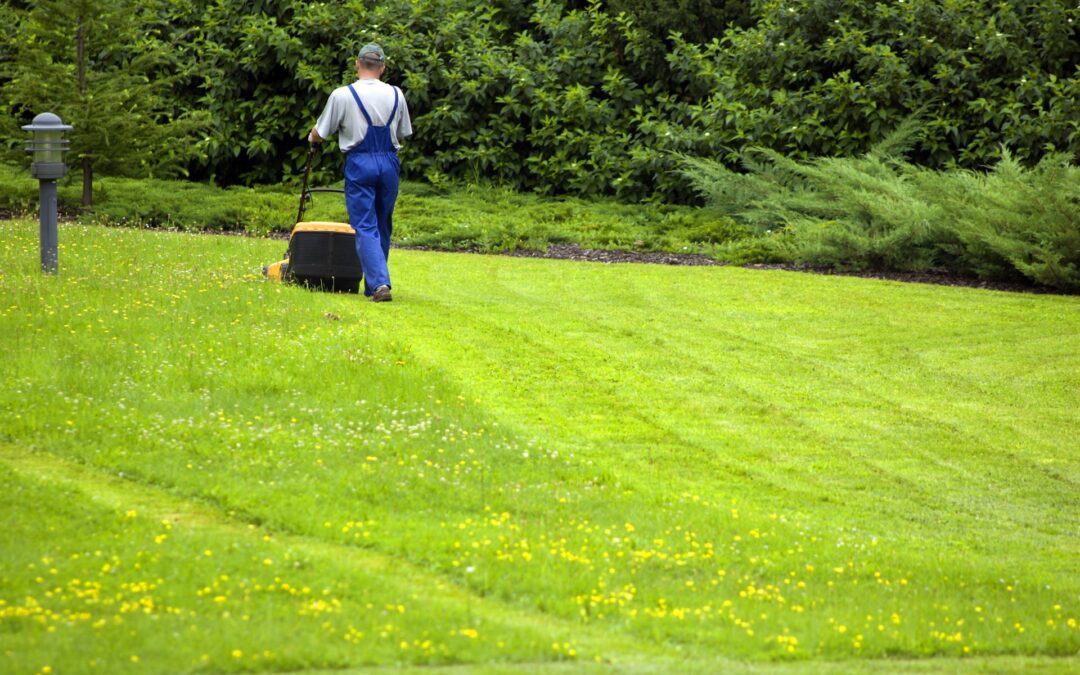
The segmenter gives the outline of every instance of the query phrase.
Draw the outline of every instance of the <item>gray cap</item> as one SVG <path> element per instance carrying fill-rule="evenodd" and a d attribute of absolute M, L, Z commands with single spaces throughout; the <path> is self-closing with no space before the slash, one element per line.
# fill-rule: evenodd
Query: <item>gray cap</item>
<path fill-rule="evenodd" d="M 377 43 L 370 43 L 365 45 L 359 50 L 358 59 L 372 60 L 377 61 L 384 61 L 386 57 L 382 48 Z"/>

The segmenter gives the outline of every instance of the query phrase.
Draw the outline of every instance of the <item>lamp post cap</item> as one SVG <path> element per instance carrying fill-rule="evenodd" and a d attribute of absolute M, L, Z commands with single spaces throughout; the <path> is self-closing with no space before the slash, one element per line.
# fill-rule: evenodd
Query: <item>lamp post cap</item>
<path fill-rule="evenodd" d="M 69 131 L 74 128 L 70 125 L 64 124 L 59 116 L 50 112 L 43 112 L 34 117 L 32 124 L 22 126 L 23 130 L 32 132 L 39 131 Z"/>

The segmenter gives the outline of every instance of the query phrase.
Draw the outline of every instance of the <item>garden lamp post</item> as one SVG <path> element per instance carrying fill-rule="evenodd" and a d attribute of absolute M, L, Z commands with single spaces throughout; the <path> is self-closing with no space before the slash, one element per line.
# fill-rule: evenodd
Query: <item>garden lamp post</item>
<path fill-rule="evenodd" d="M 73 127 L 63 123 L 59 116 L 45 111 L 34 118 L 32 124 L 23 126 L 24 130 L 31 132 L 31 139 L 27 141 L 27 151 L 34 155 L 30 173 L 39 180 L 40 245 L 41 267 L 44 273 L 56 273 L 58 266 L 57 201 L 57 180 L 66 174 L 66 166 L 63 160 L 63 153 L 67 152 L 69 141 L 63 138 L 65 132 L 70 131 Z"/>

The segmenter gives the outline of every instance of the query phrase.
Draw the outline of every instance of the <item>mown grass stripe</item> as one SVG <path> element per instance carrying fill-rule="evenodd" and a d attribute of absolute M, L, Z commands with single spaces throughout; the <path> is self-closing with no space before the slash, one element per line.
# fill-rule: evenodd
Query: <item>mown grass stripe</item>
<path fill-rule="evenodd" d="M 119 476 L 44 452 L 29 451 L 7 443 L 0 443 L 0 462 L 18 473 L 39 481 L 66 486 L 104 508 L 119 512 L 137 512 L 142 519 L 170 522 L 176 530 L 202 531 L 253 542 L 272 536 L 278 547 L 315 560 L 330 561 L 343 571 L 358 570 L 377 576 L 386 587 L 421 596 L 428 601 L 452 602 L 467 605 L 480 623 L 492 626 L 506 625 L 546 634 L 554 641 L 572 640 L 584 654 L 604 654 L 603 660 L 608 666 L 665 657 L 666 650 L 622 636 L 617 632 L 561 620 L 548 614 L 524 611 L 491 597 L 483 597 L 448 578 L 417 567 L 406 560 L 373 551 L 273 529 L 237 518 L 241 514 L 227 513 L 204 502 L 190 500 L 158 487 L 135 480 L 130 476 Z M 513 667 L 536 667 L 544 661 L 525 664 L 504 664 Z"/>

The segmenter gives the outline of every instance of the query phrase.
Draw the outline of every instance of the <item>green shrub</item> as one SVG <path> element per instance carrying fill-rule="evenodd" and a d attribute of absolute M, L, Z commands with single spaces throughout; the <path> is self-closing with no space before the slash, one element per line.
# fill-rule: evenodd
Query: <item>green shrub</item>
<path fill-rule="evenodd" d="M 792 244 L 791 238 L 784 233 L 778 232 L 755 237 L 733 240 L 716 247 L 711 253 L 714 258 L 734 264 L 741 265 L 755 263 L 778 264 L 791 263 L 797 261 L 797 255 Z"/>
<path fill-rule="evenodd" d="M 38 184 L 30 175 L 29 168 L 0 163 L 0 209 L 18 214 L 24 214 L 37 209 L 38 191 Z"/>
<path fill-rule="evenodd" d="M 225 189 L 188 181 L 155 179 L 136 179 L 111 177 L 99 178 L 95 204 L 91 209 L 81 209 L 81 185 L 76 174 L 70 173 L 58 183 L 58 200 L 61 211 L 111 225 L 127 225 L 201 231 L 241 231 L 256 234 L 266 234 L 273 230 L 288 231 L 294 222 L 299 195 L 291 195 L 280 188 L 250 188 L 236 187 Z M 27 169 L 0 164 L 0 209 L 20 213 L 36 211 L 38 207 L 38 185 Z"/>
<path fill-rule="evenodd" d="M 1047 287 L 1080 290 L 1080 167 L 1070 164 L 1063 155 L 1048 155 L 1033 169 L 1026 169 L 1007 153 L 990 173 L 960 172 L 952 176 L 946 190 L 935 185 L 937 177 L 930 171 L 915 171 L 915 180 L 923 191 L 938 194 L 944 218 L 962 245 L 959 255 L 967 266 L 981 276 L 989 278 L 1021 275 Z"/>
<path fill-rule="evenodd" d="M 552 244 L 574 243 L 584 248 L 630 249 L 709 253 L 716 244 L 750 236 L 751 230 L 716 211 L 681 206 L 653 204 L 629 205 L 607 200 L 587 201 L 571 198 L 551 198 L 519 193 L 507 188 L 476 185 L 465 186 L 446 184 L 439 189 L 423 183 L 403 182 L 395 214 L 395 245 L 496 252 L 524 249 L 545 250 Z M 228 231 L 259 235 L 291 230 L 299 204 L 297 187 L 277 186 L 220 188 L 186 181 L 101 178 L 94 208 L 79 210 L 80 185 L 70 175 L 59 183 L 59 197 L 62 211 L 100 224 L 170 228 L 193 231 Z M 26 214 L 37 209 L 37 184 L 27 170 L 0 164 L 0 210 Z M 341 194 L 316 193 L 306 211 L 305 220 L 349 221 Z"/>
<path fill-rule="evenodd" d="M 983 168 L 995 162 L 1003 145 L 1026 167 L 1057 151 L 1080 157 L 1080 7 L 1057 0 L 988 3 L 975 0 L 841 3 L 831 0 L 741 2 L 550 0 L 480 4 L 463 0 L 391 0 L 314 3 L 290 0 L 260 2 L 135 0 L 147 39 L 109 45 L 111 59 L 158 63 L 153 72 L 170 85 L 175 119 L 198 114 L 213 120 L 195 143 L 181 144 L 196 157 L 188 166 L 191 176 L 227 185 L 273 183 L 294 178 L 304 169 L 306 133 L 332 89 L 352 79 L 352 54 L 370 39 L 386 45 L 390 59 L 386 78 L 406 91 L 416 132 L 402 150 L 407 176 L 440 184 L 483 181 L 544 193 L 692 203 L 698 195 L 679 177 L 676 153 L 736 163 L 746 147 L 765 147 L 795 158 L 857 156 L 869 150 L 912 111 L 925 108 L 924 133 L 908 159 L 930 168 Z M 316 170 L 316 183 L 338 180 L 340 155 L 331 142 Z M 14 139 L 20 102 L 0 102 L 0 118 Z M 0 46 L 0 87 L 11 78 L 12 49 Z M 25 9 L 6 8 L 10 35 Z"/>
<path fill-rule="evenodd" d="M 699 216 L 688 214 L 681 214 L 663 219 L 656 227 L 660 232 L 681 231 L 687 241 L 700 244 L 720 244 L 746 238 L 752 235 L 752 230 L 746 226 L 738 223 L 732 218 L 721 214 L 711 213 L 703 218 Z"/>
<path fill-rule="evenodd" d="M 945 271 L 987 279 L 1012 280 L 1024 279 L 1061 290 L 1080 290 L 1080 169 L 1060 155 L 1051 155 L 1029 170 L 1007 153 L 989 173 L 968 170 L 934 171 L 876 152 L 855 159 L 825 158 L 799 162 L 765 149 L 748 153 L 747 174 L 736 173 L 715 162 L 686 157 L 684 173 L 714 206 L 757 228 L 783 229 L 781 250 L 790 252 L 791 260 L 847 270 Z M 734 245 L 726 254 L 738 261 L 754 258 L 759 239 Z M 762 259 L 774 257 L 774 248 L 760 251 Z"/>
<path fill-rule="evenodd" d="M 702 45 L 679 40 L 669 62 L 683 87 L 703 98 L 700 125 L 736 149 L 753 146 L 767 147 L 795 157 L 853 156 L 867 151 L 914 110 L 926 108 L 925 131 L 910 159 L 915 163 L 937 168 L 957 165 L 980 169 L 996 160 L 1003 144 L 1028 165 L 1049 151 L 1080 152 L 1080 39 L 1080 7 L 1052 0 L 995 3 L 961 0 L 944 4 L 935 0 L 911 0 L 899 3 L 843 3 L 827 0 L 796 3 L 768 0 L 757 6 L 761 21 L 747 30 L 727 32 L 722 39 Z"/>

